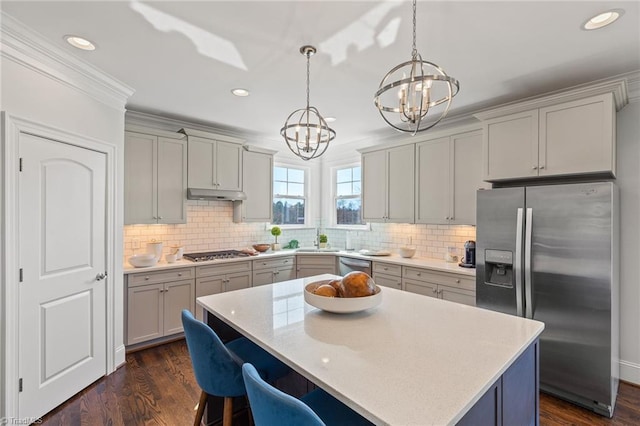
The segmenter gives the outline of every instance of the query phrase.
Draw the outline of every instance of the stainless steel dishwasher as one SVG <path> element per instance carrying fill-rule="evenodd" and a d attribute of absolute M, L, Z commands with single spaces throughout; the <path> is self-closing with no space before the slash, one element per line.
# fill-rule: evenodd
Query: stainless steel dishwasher
<path fill-rule="evenodd" d="M 366 273 L 371 276 L 371 261 L 365 260 L 356 259 L 348 257 L 339 257 L 339 275 L 343 276 L 350 272 L 355 271 L 361 271 Z"/>

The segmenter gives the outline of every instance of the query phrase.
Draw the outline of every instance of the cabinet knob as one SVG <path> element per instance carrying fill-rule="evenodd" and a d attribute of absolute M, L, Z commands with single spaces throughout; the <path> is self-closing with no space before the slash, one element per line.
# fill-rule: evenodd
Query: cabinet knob
<path fill-rule="evenodd" d="M 158 219 L 161 220 L 164 218 L 161 216 L 159 216 Z"/>
<path fill-rule="evenodd" d="M 401 282 L 398 282 L 397 285 L 399 287 L 401 287 Z"/>
<path fill-rule="evenodd" d="M 438 293 L 437 289 L 433 289 L 432 292 L 436 294 Z"/>
<path fill-rule="evenodd" d="M 451 219 L 449 217 L 445 217 L 446 221 L 447 220 Z"/>
<path fill-rule="evenodd" d="M 284 260 L 283 264 L 284 263 L 288 263 L 289 260 Z"/>
<path fill-rule="evenodd" d="M 180 277 L 182 276 L 182 273 L 180 273 L 176 274 Z"/>
<path fill-rule="evenodd" d="M 533 170 L 537 170 L 538 167 L 534 165 L 532 168 Z"/>
<path fill-rule="evenodd" d="M 538 168 L 540 169 L 544 169 L 545 167 L 546 166 L 542 165 Z"/>
<path fill-rule="evenodd" d="M 385 271 L 389 269 L 387 267 L 383 267 L 383 271 L 384 269 Z"/>
<path fill-rule="evenodd" d="M 421 273 L 419 272 L 418 271 L 417 276 L 421 276 Z"/>
<path fill-rule="evenodd" d="M 456 283 L 460 283 L 460 280 L 458 279 L 456 279 Z"/>
<path fill-rule="evenodd" d="M 264 267 L 265 266 L 268 264 L 265 262 L 262 263 Z"/>
<path fill-rule="evenodd" d="M 148 280 L 151 278 L 148 276 L 147 276 L 143 279 Z"/>

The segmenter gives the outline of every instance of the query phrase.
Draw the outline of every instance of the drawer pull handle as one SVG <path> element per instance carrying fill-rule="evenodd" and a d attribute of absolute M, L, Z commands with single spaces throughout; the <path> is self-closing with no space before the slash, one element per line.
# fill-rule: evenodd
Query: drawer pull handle
<path fill-rule="evenodd" d="M 383 268 L 385 271 L 389 269 L 386 267 Z"/>

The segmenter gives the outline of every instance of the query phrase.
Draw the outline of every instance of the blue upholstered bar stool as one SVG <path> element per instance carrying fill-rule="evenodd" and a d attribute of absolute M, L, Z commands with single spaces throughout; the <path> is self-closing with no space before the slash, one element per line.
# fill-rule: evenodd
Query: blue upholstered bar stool
<path fill-rule="evenodd" d="M 253 365 L 245 363 L 242 368 L 246 388 L 253 416 L 256 426 L 322 426 L 326 425 L 333 426 L 343 425 L 347 426 L 372 425 L 369 421 L 319 388 L 312 391 L 301 398 L 297 399 L 271 386 L 262 379 Z"/>
<path fill-rule="evenodd" d="M 262 377 L 266 380 L 272 382 L 285 375 L 289 372 L 288 367 L 246 338 L 241 337 L 230 342 L 225 345 L 211 328 L 202 322 L 195 319 L 189 310 L 182 310 L 182 321 L 188 348 L 197 382 L 202 391 L 196 416 L 193 426 L 200 426 L 207 400 L 208 395 L 224 397 L 223 420 L 223 426 L 231 426 L 233 411 L 233 397 L 246 395 L 241 367 L 244 362 L 249 362 L 255 365 Z"/>

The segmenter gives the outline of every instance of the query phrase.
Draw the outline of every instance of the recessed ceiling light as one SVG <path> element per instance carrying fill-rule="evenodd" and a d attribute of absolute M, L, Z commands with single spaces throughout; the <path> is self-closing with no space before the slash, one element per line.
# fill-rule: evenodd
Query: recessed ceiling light
<path fill-rule="evenodd" d="M 240 97 L 244 97 L 249 96 L 250 92 L 246 89 L 240 88 L 236 88 L 231 90 L 231 93 L 236 96 Z"/>
<path fill-rule="evenodd" d="M 607 26 L 615 21 L 624 14 L 624 10 L 620 9 L 614 9 L 601 13 L 591 18 L 585 22 L 582 26 L 583 29 L 588 30 L 592 30 L 601 28 Z"/>
<path fill-rule="evenodd" d="M 336 117 L 330 116 L 326 117 L 325 116 L 325 121 L 328 122 L 334 122 L 336 121 Z"/>
<path fill-rule="evenodd" d="M 84 38 L 78 36 L 72 35 L 67 35 L 63 37 L 69 44 L 79 49 L 91 51 L 95 50 L 97 46 L 90 41 Z"/>

